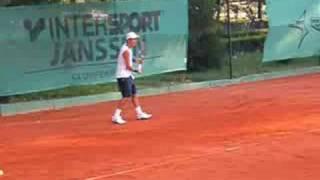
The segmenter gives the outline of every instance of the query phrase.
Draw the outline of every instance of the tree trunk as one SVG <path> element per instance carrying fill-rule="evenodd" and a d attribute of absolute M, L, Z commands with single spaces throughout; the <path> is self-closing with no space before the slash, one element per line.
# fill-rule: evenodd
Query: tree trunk
<path fill-rule="evenodd" d="M 258 0 L 258 19 L 261 20 L 263 15 L 262 7 L 263 5 L 263 0 Z"/>
<path fill-rule="evenodd" d="M 217 0 L 216 6 L 217 8 L 217 13 L 216 20 L 219 21 L 220 20 L 221 8 L 222 5 L 221 0 Z"/>

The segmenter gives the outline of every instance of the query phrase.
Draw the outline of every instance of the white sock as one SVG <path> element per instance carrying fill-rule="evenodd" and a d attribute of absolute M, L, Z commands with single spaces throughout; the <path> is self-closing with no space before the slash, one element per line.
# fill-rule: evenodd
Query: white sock
<path fill-rule="evenodd" d="M 121 114 L 121 109 L 116 109 L 114 115 L 115 116 L 120 116 Z"/>
<path fill-rule="evenodd" d="M 139 107 L 136 107 L 136 113 L 138 114 L 142 114 L 143 112 L 141 106 L 137 106 Z"/>

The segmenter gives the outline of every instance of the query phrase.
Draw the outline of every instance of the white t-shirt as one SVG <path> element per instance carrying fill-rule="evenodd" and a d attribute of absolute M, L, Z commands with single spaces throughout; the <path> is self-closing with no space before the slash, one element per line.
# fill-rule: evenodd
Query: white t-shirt
<path fill-rule="evenodd" d="M 129 63 L 131 67 L 133 64 L 133 54 L 132 49 L 127 46 L 127 44 L 124 44 L 121 48 L 118 56 L 117 63 L 116 78 L 128 78 L 130 77 L 134 78 L 132 71 L 128 70 L 127 70 L 124 57 L 123 58 L 123 53 L 126 51 L 130 52 L 129 53 Z"/>

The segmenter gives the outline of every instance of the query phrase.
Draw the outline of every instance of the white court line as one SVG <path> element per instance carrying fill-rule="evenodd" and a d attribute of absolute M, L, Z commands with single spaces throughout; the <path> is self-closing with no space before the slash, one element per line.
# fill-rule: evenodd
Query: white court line
<path fill-rule="evenodd" d="M 52 124 L 56 123 L 72 121 L 82 121 L 86 119 L 82 119 L 78 120 L 80 119 L 73 117 L 69 117 L 71 118 L 66 118 L 55 120 L 44 120 L 42 121 L 40 120 L 28 122 L 21 122 L 13 123 L 3 124 L 3 126 L 16 126 L 31 125 L 48 124 Z"/>
<path fill-rule="evenodd" d="M 310 133 L 320 133 L 320 129 L 313 129 L 311 130 L 307 131 Z"/>
<path fill-rule="evenodd" d="M 97 180 L 114 177 L 116 176 L 123 175 L 135 172 L 138 172 L 147 169 L 164 166 L 167 165 L 176 163 L 188 161 L 193 159 L 197 159 L 210 156 L 215 154 L 218 152 L 216 151 L 214 152 L 208 153 L 200 155 L 195 155 L 182 158 L 172 160 L 164 162 L 156 163 L 144 166 L 139 167 L 126 170 L 113 173 L 103 175 L 87 178 L 83 179 L 86 180 Z M 217 149 L 215 150 L 221 150 L 219 149 L 221 148 Z"/>
<path fill-rule="evenodd" d="M 240 147 L 239 146 L 235 146 L 235 147 L 226 148 L 225 151 L 228 152 L 236 151 L 240 149 Z"/>

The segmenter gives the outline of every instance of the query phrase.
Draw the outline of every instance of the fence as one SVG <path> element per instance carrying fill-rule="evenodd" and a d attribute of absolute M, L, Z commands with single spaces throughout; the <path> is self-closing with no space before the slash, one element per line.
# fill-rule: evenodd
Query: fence
<path fill-rule="evenodd" d="M 210 33 L 206 30 L 198 30 L 198 34 L 190 31 L 189 37 L 188 66 L 188 70 L 178 71 L 136 78 L 137 84 L 141 92 L 148 92 L 148 89 L 157 89 L 162 90 L 177 87 L 181 89 L 187 89 L 188 84 L 192 87 L 209 87 L 217 82 L 222 84 L 226 84 L 224 80 L 237 79 L 245 76 L 249 79 L 256 80 L 258 75 L 263 78 L 266 73 L 276 74 L 278 78 L 282 74 L 285 76 L 294 74 L 298 71 L 303 73 L 307 73 L 309 67 L 311 72 L 318 72 L 317 68 L 320 64 L 319 57 L 302 58 L 263 63 L 262 59 L 264 44 L 268 31 L 268 24 L 267 19 L 256 19 L 252 22 L 247 20 L 240 19 L 236 19 L 231 7 L 227 8 L 227 4 L 219 4 L 220 9 L 227 9 L 221 13 L 231 12 L 229 13 L 230 20 L 223 18 L 215 20 L 214 30 Z M 97 85 L 81 85 L 71 86 L 64 88 L 46 91 L 2 97 L 2 103 L 11 103 L 55 99 L 111 93 L 117 93 L 118 89 L 116 83 L 110 82 L 108 83 L 101 83 Z M 205 82 L 210 82 L 210 86 L 202 85 L 198 85 Z M 198 49 L 194 50 L 192 45 L 196 44 Z M 197 36 L 195 42 L 191 37 Z M 189 11 L 190 22 L 192 18 Z M 220 17 L 229 17 L 227 15 Z M 218 7 L 214 9 L 217 11 Z"/>

